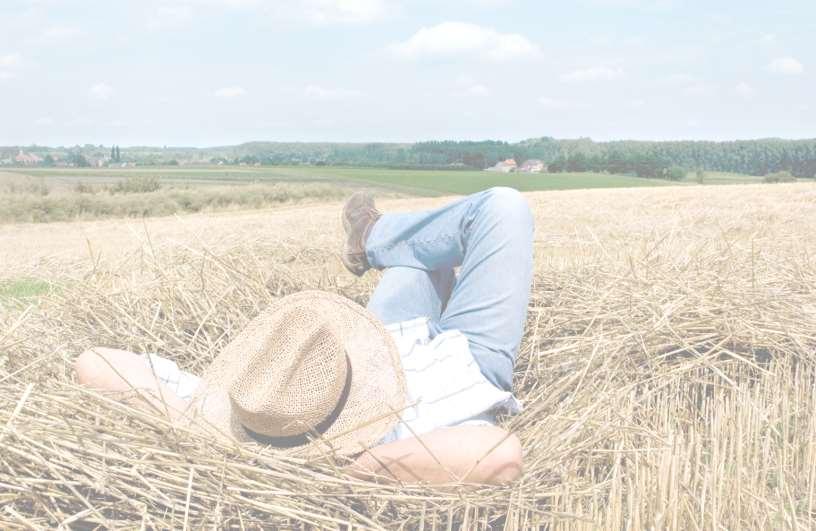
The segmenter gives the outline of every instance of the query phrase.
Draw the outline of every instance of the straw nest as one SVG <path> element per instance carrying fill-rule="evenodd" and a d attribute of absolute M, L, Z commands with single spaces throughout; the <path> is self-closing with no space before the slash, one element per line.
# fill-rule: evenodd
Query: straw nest
<path fill-rule="evenodd" d="M 220 444 L 169 427 L 160 415 L 143 412 L 77 386 L 69 369 L 74 355 L 91 345 L 108 345 L 171 356 L 185 369 L 199 372 L 244 324 L 275 298 L 309 288 L 330 290 L 365 304 L 377 275 L 358 282 L 341 273 L 336 254 L 300 241 L 244 241 L 231 246 L 147 246 L 136 255 L 76 271 L 34 306 L 5 302 L 0 329 L 0 527 L 311 528 L 609 528 L 790 528 L 812 526 L 816 515 L 816 312 L 813 221 L 816 202 L 812 189 L 790 187 L 773 200 L 758 200 L 756 189 L 724 192 L 656 191 L 530 196 L 538 216 L 537 269 L 525 339 L 517 363 L 515 390 L 527 409 L 503 423 L 522 438 L 526 471 L 515 485 L 499 488 L 452 485 L 437 488 L 355 480 L 344 473 L 341 462 L 316 464 Z"/>

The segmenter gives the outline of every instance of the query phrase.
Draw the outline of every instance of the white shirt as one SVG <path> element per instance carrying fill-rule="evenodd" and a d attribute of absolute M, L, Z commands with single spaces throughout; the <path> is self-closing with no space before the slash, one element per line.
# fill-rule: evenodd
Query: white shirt
<path fill-rule="evenodd" d="M 510 393 L 499 389 L 484 377 L 469 348 L 467 338 L 457 330 L 446 331 L 430 340 L 428 319 L 423 317 L 386 326 L 393 337 L 400 353 L 408 392 L 407 406 L 402 415 L 402 421 L 380 441 L 385 443 L 427 433 L 438 428 L 466 424 L 495 424 L 495 414 L 499 412 L 514 414 L 521 411 L 521 403 Z"/>
<path fill-rule="evenodd" d="M 521 404 L 511 393 L 498 389 L 483 376 L 469 348 L 467 338 L 457 330 L 446 331 L 431 339 L 427 319 L 423 317 L 385 326 L 391 334 L 400 354 L 408 392 L 407 407 L 402 411 L 401 420 L 380 442 L 385 443 L 424 434 L 439 428 L 460 425 L 474 425 L 495 424 L 495 413 L 515 414 L 521 411 Z M 201 381 L 199 377 L 179 369 L 175 362 L 154 354 L 148 354 L 144 360 L 152 366 L 157 377 L 183 399 L 190 399 Z"/>

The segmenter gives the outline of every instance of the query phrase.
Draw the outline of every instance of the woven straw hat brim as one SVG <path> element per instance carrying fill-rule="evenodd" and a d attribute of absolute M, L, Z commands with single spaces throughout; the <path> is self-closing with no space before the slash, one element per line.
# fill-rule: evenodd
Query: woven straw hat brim
<path fill-rule="evenodd" d="M 277 301 L 249 323 L 246 327 L 215 359 L 202 377 L 202 381 L 193 398 L 198 418 L 195 425 L 209 433 L 215 433 L 242 443 L 263 446 L 248 435 L 233 410 L 229 395 L 229 389 L 239 363 L 235 363 L 247 352 L 249 346 L 268 343 L 270 331 L 276 329 L 285 308 L 304 303 L 312 309 L 331 318 L 333 326 L 340 338 L 351 365 L 351 381 L 347 399 L 336 419 L 321 436 L 304 445 L 279 450 L 306 456 L 349 455 L 358 453 L 377 444 L 397 423 L 407 395 L 404 375 L 396 345 L 391 336 L 375 316 L 354 302 L 334 294 L 317 291 L 306 291 L 285 297 Z"/>

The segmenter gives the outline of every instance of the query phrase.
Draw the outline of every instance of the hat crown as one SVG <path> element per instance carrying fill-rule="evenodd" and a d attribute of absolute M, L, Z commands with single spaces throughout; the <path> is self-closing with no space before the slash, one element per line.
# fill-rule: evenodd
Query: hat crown
<path fill-rule="evenodd" d="M 320 313 L 302 304 L 287 309 L 276 324 L 276 330 L 266 335 L 264 341 L 246 345 L 247 351 L 229 391 L 230 399 L 241 423 L 249 430 L 270 437 L 287 437 L 298 436 L 309 432 L 328 419 L 341 401 L 351 368 L 341 338 L 332 327 L 331 316 Z"/>
<path fill-rule="evenodd" d="M 250 321 L 215 358 L 205 372 L 193 398 L 195 417 L 190 419 L 196 429 L 224 440 L 263 445 L 304 455 L 325 456 L 331 453 L 350 455 L 378 443 L 397 422 L 408 395 L 399 354 L 393 339 L 376 316 L 352 301 L 337 294 L 317 291 L 303 291 L 278 299 Z M 308 397 L 307 409 L 292 407 L 295 398 Z M 317 380 L 305 377 L 307 366 L 316 368 Z M 261 389 L 258 395 L 250 396 L 247 389 Z M 296 381 L 312 381 L 308 386 L 295 385 Z M 304 351 L 322 362 L 315 363 Z"/>

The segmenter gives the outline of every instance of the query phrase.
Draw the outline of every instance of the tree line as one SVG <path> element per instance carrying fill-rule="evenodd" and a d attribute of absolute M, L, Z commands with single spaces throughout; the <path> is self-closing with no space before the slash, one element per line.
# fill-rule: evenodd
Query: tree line
<path fill-rule="evenodd" d="M 626 141 L 596 142 L 588 138 L 560 139 L 542 137 L 514 143 L 493 140 L 477 141 L 432 141 L 413 143 L 284 143 L 256 142 L 232 146 L 205 148 L 169 148 L 127 147 L 127 160 L 141 165 L 179 163 L 176 161 L 234 164 L 289 165 L 343 165 L 422 169 L 485 169 L 504 159 L 513 158 L 520 164 L 529 159 L 540 159 L 550 172 L 603 172 L 672 179 L 696 171 L 721 171 L 763 176 L 780 172 L 788 172 L 797 177 L 816 177 L 816 139 L 798 140 L 766 139 L 723 142 L 705 141 Z M 64 158 L 77 167 L 87 165 L 86 155 L 98 159 L 106 156 L 102 146 L 78 146 L 63 150 Z M 124 161 L 125 151 L 114 145 L 110 150 L 110 162 Z M 52 149 L 33 147 L 29 151 L 45 155 Z M 6 150 L 9 158 L 16 154 L 16 148 Z M 53 159 L 49 157 L 43 164 L 53 164 Z"/>
<path fill-rule="evenodd" d="M 590 139 L 560 140 L 546 137 L 519 142 L 515 144 L 500 142 L 424 142 L 416 144 L 410 149 L 417 154 L 417 163 L 461 163 L 481 170 L 502 159 L 512 157 L 518 162 L 529 159 L 541 159 L 551 172 L 581 172 L 590 171 L 637 175 L 643 177 L 676 177 L 680 172 L 697 170 L 733 172 L 760 176 L 782 171 L 787 171 L 798 177 L 816 177 L 816 140 L 792 140 L 770 139 L 722 142 L 706 141 L 627 141 L 595 142 Z"/>
<path fill-rule="evenodd" d="M 802 140 L 765 139 L 723 142 L 705 141 L 624 141 L 596 142 L 587 138 L 560 140 L 548 136 L 514 143 L 499 141 L 430 141 L 411 144 L 372 143 L 366 144 L 255 143 L 229 148 L 229 153 L 213 159 L 227 163 L 350 165 L 413 168 L 485 169 L 504 159 L 513 158 L 520 164 L 529 159 L 541 160 L 550 172 L 603 172 L 635 175 L 643 177 L 675 178 L 692 171 L 723 171 L 761 176 L 785 170 L 798 177 L 816 177 L 816 139 Z"/>

